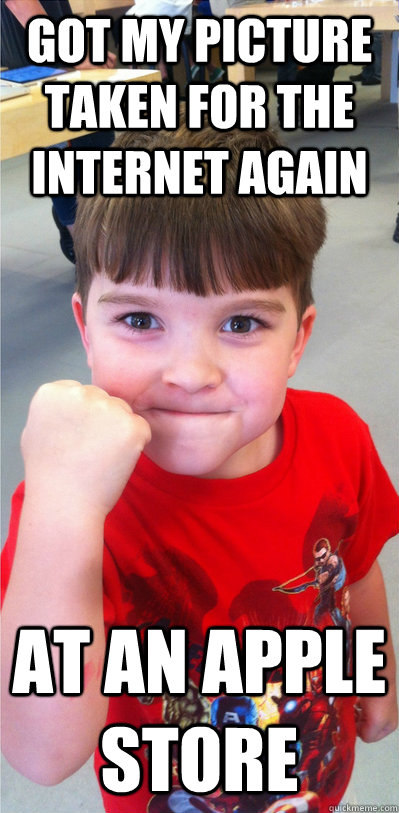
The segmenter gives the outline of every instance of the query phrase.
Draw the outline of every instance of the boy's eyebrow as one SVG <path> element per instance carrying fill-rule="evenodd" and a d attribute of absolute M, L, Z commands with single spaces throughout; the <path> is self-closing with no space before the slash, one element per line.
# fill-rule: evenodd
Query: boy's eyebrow
<path fill-rule="evenodd" d="M 244 309 L 258 308 L 277 313 L 285 313 L 286 309 L 284 305 L 281 301 L 268 299 L 250 298 L 240 301 L 236 301 L 230 302 L 227 297 L 221 296 L 221 304 L 229 309 L 241 308 Z M 123 304 L 133 306 L 157 308 L 160 303 L 151 297 L 133 294 L 118 294 L 111 292 L 100 296 L 97 304 L 114 304 L 119 305 Z"/>
<path fill-rule="evenodd" d="M 125 294 L 105 293 L 98 299 L 98 305 L 103 303 L 121 305 L 121 304 L 132 305 L 143 307 L 150 307 L 154 308 L 160 304 L 150 297 L 132 294 Z"/>
<path fill-rule="evenodd" d="M 279 300 L 261 299 L 249 298 L 249 299 L 234 303 L 232 303 L 232 307 L 238 307 L 246 309 L 257 308 L 270 311 L 277 313 L 285 313 L 286 309 L 285 305 Z"/>

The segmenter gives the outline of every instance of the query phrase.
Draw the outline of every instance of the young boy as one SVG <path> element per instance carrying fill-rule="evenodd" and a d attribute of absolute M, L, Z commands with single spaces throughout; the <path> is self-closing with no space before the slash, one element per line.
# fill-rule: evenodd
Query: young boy
<path fill-rule="evenodd" d="M 272 724 L 299 726 L 296 766 L 301 790 L 282 799 L 268 791 L 227 796 L 221 789 L 198 798 L 180 787 L 176 770 L 170 794 L 155 794 L 148 789 L 146 748 L 139 752 L 145 775 L 140 791 L 124 796 L 102 791 L 106 811 L 233 811 L 265 813 L 286 808 L 324 813 L 341 799 L 351 773 L 356 731 L 366 741 L 378 740 L 396 728 L 395 668 L 383 582 L 376 558 L 385 541 L 396 532 L 397 499 L 365 425 L 349 407 L 331 395 L 287 390 L 310 336 L 315 317 L 311 288 L 312 264 L 326 234 L 323 208 L 317 199 L 238 197 L 234 192 L 241 149 L 271 149 L 278 145 L 270 132 L 257 136 L 230 132 L 226 193 L 220 197 L 149 197 L 81 199 L 76 227 L 78 279 L 73 308 L 92 373 L 92 387 L 67 380 L 45 385 L 34 396 L 21 442 L 27 479 L 15 494 L 10 536 L 4 555 L 5 582 L 13 565 L 4 605 L 3 746 L 9 762 L 35 781 L 55 784 L 79 768 L 96 748 L 100 732 L 107 725 L 211 725 L 220 730 L 231 722 L 266 728 Z M 324 696 L 320 668 L 309 672 L 302 696 L 284 696 L 281 668 L 270 672 L 264 695 L 211 697 L 199 692 L 201 660 L 209 627 L 236 627 L 240 637 L 245 628 L 330 627 L 350 630 L 350 625 L 387 627 L 385 676 L 390 684 L 386 696 L 357 698 L 346 696 Z M 101 683 L 108 629 L 129 626 L 141 629 L 186 627 L 189 640 L 189 688 L 186 696 L 102 696 Z M 20 626 L 90 626 L 94 642 L 85 649 L 85 682 L 82 696 L 14 697 L 7 693 L 16 632 Z M 114 145 L 125 148 L 168 149 L 225 147 L 225 137 L 207 128 L 197 134 L 181 130 L 152 136 L 122 135 Z M 108 761 L 96 752 L 96 770 Z"/>

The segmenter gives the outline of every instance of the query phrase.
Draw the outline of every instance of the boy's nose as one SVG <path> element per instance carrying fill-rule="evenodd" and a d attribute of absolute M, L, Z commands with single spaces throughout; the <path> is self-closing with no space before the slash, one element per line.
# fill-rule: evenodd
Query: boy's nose
<path fill-rule="evenodd" d="M 162 377 L 163 383 L 180 388 L 191 394 L 205 388 L 215 388 L 220 385 L 223 379 L 223 374 L 221 368 L 209 353 L 205 353 L 203 348 L 199 347 L 196 352 L 187 347 L 181 353 L 170 358 L 164 368 Z"/>

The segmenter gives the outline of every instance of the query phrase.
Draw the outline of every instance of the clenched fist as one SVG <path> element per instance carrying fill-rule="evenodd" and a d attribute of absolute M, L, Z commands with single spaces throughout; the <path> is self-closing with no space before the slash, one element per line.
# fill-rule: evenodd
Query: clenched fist
<path fill-rule="evenodd" d="M 99 387 L 66 380 L 43 385 L 35 394 L 30 405 L 27 423 L 22 435 L 21 445 L 25 464 L 27 493 L 39 495 L 47 494 L 50 499 L 72 505 L 88 506 L 100 516 L 105 517 L 117 502 L 132 472 L 142 451 L 151 438 L 150 426 L 142 417 L 134 414 L 128 404 L 121 399 L 110 396 Z"/>

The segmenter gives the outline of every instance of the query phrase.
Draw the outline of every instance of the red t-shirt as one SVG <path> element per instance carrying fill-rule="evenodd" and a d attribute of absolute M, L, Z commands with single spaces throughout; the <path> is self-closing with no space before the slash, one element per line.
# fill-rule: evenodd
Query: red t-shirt
<path fill-rule="evenodd" d="M 104 611 L 106 627 L 186 627 L 189 640 L 189 696 L 133 697 L 123 695 L 110 698 L 107 725 L 115 723 L 137 727 L 152 724 L 194 725 L 207 723 L 222 729 L 225 719 L 265 728 L 271 724 L 298 725 L 300 732 L 296 773 L 302 782 L 299 794 L 280 801 L 268 793 L 236 796 L 215 793 L 200 800 L 188 793 L 152 794 L 148 788 L 145 753 L 139 752 L 145 777 L 141 789 L 126 796 L 103 793 L 107 813 L 132 813 L 205 810 L 223 812 L 262 813 L 289 809 L 323 813 L 342 798 L 352 770 L 355 734 L 352 697 L 325 697 L 320 690 L 320 669 L 309 673 L 304 694 L 297 698 L 283 697 L 281 670 L 271 672 L 263 697 L 202 697 L 198 690 L 205 631 L 214 626 L 236 627 L 240 635 L 245 627 L 340 627 L 349 632 L 350 624 L 348 586 L 366 575 L 386 540 L 398 531 L 398 500 L 372 442 L 367 426 L 346 404 L 330 395 L 289 390 L 283 412 L 284 443 L 279 456 L 265 469 L 235 480 L 209 480 L 166 473 L 142 455 L 121 498 L 106 520 L 104 555 Z M 2 559 L 5 582 L 10 570 L 23 496 L 21 486 L 14 497 L 10 536 Z M 96 772 L 104 761 L 96 751 Z"/>

